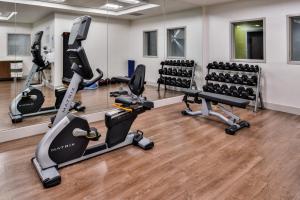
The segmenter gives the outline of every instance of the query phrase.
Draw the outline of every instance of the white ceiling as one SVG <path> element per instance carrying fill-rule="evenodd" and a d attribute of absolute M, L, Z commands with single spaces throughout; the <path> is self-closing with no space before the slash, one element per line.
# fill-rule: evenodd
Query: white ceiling
<path fill-rule="evenodd" d="M 16 18 L 13 17 L 10 21 L 12 22 L 16 20 L 16 22 L 25 23 L 33 23 L 50 14 L 54 12 L 79 13 L 81 14 L 98 15 L 102 16 L 105 14 L 97 12 L 98 8 L 108 2 L 111 2 L 115 0 L 67 0 L 63 3 L 66 5 L 56 4 L 48 4 L 44 2 L 33 1 L 27 0 L 0 0 L 0 12 L 5 12 L 9 11 L 14 12 L 14 11 L 18 12 Z M 151 16 L 158 15 L 165 13 L 169 13 L 193 8 L 206 5 L 210 5 L 224 3 L 233 1 L 237 0 L 147 0 L 149 3 L 161 5 L 158 7 L 152 8 L 137 12 L 143 14 L 142 16 L 134 16 L 126 14 L 125 15 L 115 16 L 114 17 L 125 19 L 132 19 L 132 20 Z M 12 2 L 17 2 L 16 4 Z"/>

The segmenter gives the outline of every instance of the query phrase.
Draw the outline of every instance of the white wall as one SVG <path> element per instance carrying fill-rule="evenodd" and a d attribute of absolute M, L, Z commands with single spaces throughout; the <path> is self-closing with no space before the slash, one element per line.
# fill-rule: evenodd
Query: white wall
<path fill-rule="evenodd" d="M 160 62 L 166 59 L 166 28 L 182 27 L 186 27 L 186 59 L 194 59 L 201 67 L 202 63 L 202 10 L 203 9 L 199 8 L 191 10 L 169 14 L 164 17 L 163 15 L 139 20 L 133 21 L 131 25 L 130 39 L 130 43 L 131 51 L 130 58 L 136 60 L 136 64 L 145 64 L 147 69 L 146 76 L 146 81 L 156 83 L 159 76 L 158 71 L 160 68 Z M 158 30 L 158 56 L 155 58 L 148 58 L 143 56 L 143 32 L 149 30 Z M 202 77 L 198 74 L 197 79 L 198 80 Z"/>
<path fill-rule="evenodd" d="M 95 72 L 95 68 L 100 68 L 104 73 L 104 77 L 111 77 L 115 75 L 126 75 L 122 74 L 128 69 L 126 67 L 129 54 L 128 47 L 129 49 L 129 33 L 130 25 L 129 21 L 125 20 L 108 19 L 101 17 L 92 17 L 92 22 L 89 31 L 87 40 L 82 43 L 84 47 L 91 66 Z M 80 15 L 72 15 L 56 13 L 54 22 L 55 26 L 54 30 L 55 46 L 55 68 L 54 66 L 55 73 L 54 82 L 54 86 L 59 86 L 61 83 L 63 67 L 63 44 L 61 34 L 64 32 L 69 32 L 71 28 L 74 19 Z"/>
<path fill-rule="evenodd" d="M 266 63 L 257 63 L 262 67 L 263 73 L 263 91 L 264 101 L 266 101 L 268 106 L 274 109 L 297 113 L 299 114 L 300 110 L 296 110 L 295 108 L 300 108 L 300 91 L 299 87 L 300 83 L 300 66 L 287 64 L 287 15 L 300 13 L 300 1 L 294 1 L 288 0 L 284 1 L 274 0 L 251 0 L 253 1 L 238 2 L 214 6 L 207 8 L 208 28 L 208 61 L 210 62 L 215 60 L 222 61 L 229 61 L 230 57 L 230 22 L 237 20 L 261 18 L 266 18 Z"/>
<path fill-rule="evenodd" d="M 29 56 L 17 56 L 19 57 L 12 56 L 8 56 L 7 53 L 7 36 L 9 33 L 20 34 L 31 34 L 32 26 L 31 24 L 23 24 L 17 23 L 19 24 L 10 23 L 0 22 L 0 60 L 13 60 L 17 59 L 19 60 L 23 60 L 23 67 L 24 65 L 23 72 L 25 76 L 26 76 L 31 68 L 32 64 L 31 59 L 31 55 Z"/>

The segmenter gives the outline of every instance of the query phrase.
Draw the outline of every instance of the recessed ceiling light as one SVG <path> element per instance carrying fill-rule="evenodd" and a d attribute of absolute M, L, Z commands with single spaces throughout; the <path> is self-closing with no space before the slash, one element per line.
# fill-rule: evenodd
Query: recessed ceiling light
<path fill-rule="evenodd" d="M 17 12 L 9 12 L 7 13 L 3 14 L 5 13 L 1 13 L 0 17 L 0 21 L 6 21 L 10 20 L 13 16 L 17 15 Z"/>
<path fill-rule="evenodd" d="M 104 5 L 99 8 L 111 10 L 116 10 L 122 8 L 123 6 L 116 4 L 108 3 Z"/>
<path fill-rule="evenodd" d="M 261 26 L 257 24 L 254 26 L 259 27 Z"/>
<path fill-rule="evenodd" d="M 141 2 L 138 0 L 117 0 L 120 2 L 131 4 L 138 4 Z"/>

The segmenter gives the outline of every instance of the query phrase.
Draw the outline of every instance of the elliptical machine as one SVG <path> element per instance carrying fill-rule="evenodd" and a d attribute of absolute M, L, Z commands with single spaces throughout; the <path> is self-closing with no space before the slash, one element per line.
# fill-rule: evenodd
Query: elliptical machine
<path fill-rule="evenodd" d="M 41 90 L 36 88 L 31 85 L 33 78 L 36 73 L 41 72 L 49 67 L 49 63 L 42 58 L 41 51 L 41 40 L 43 35 L 43 31 L 38 31 L 35 35 L 34 41 L 31 48 L 31 52 L 33 57 L 33 65 L 30 72 L 25 81 L 25 84 L 22 90 L 22 92 L 17 95 L 12 101 L 10 106 L 10 110 L 9 114 L 12 120 L 12 123 L 17 123 L 22 121 L 26 117 L 30 117 L 44 114 L 55 113 L 57 112 L 63 99 L 67 89 L 63 87 L 55 89 L 55 94 L 56 100 L 54 106 L 46 107 L 42 107 L 45 100 L 44 96 Z M 85 107 L 81 105 L 81 102 L 74 102 L 71 107 L 71 109 L 76 109 L 74 110 L 83 112 L 85 109 Z"/>
<path fill-rule="evenodd" d="M 119 97 L 115 101 L 115 108 L 105 114 L 105 123 L 107 127 L 107 132 L 105 142 L 91 147 L 87 147 L 90 141 L 97 141 L 101 136 L 97 130 L 90 127 L 86 119 L 67 112 L 70 107 L 78 86 L 83 79 L 90 79 L 94 76 L 83 48 L 79 42 L 86 39 L 91 21 L 90 16 L 84 16 L 76 19 L 73 25 L 70 36 L 68 54 L 71 61 L 73 63 L 72 68 L 74 74 L 67 92 L 54 121 L 53 128 L 47 132 L 38 145 L 35 155 L 32 161 L 43 184 L 46 188 L 58 185 L 61 181 L 61 177 L 58 171 L 59 168 L 85 160 L 132 144 L 140 147 L 145 150 L 152 149 L 155 143 L 144 137 L 142 131 L 129 132 L 131 126 L 138 115 L 154 107 L 153 102 L 149 101 L 142 97 L 144 89 L 145 66 L 139 65 L 130 81 L 129 87 L 134 96 Z"/>

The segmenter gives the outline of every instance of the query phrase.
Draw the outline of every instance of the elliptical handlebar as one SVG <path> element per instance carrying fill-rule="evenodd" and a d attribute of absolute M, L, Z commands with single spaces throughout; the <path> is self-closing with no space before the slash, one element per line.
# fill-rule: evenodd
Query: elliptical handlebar
<path fill-rule="evenodd" d="M 82 88 L 88 87 L 92 85 L 101 79 L 102 79 L 103 75 L 103 73 L 98 67 L 96 70 L 99 75 L 93 79 L 89 81 L 83 81 L 80 85 L 79 90 L 84 89 Z"/>

